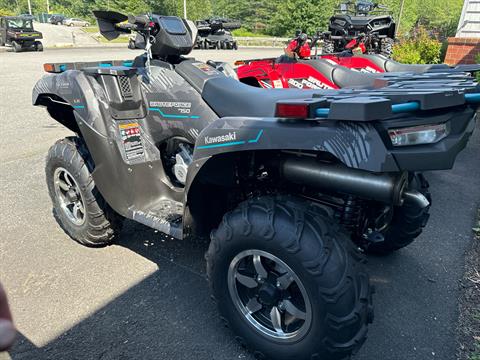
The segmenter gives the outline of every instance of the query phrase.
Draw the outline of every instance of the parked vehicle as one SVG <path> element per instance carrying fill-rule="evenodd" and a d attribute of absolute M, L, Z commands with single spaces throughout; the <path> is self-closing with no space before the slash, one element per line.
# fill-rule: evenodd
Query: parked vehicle
<path fill-rule="evenodd" d="M 365 47 L 364 53 L 373 54 L 381 54 L 388 57 L 392 55 L 396 29 L 396 25 L 394 19 L 388 12 L 388 8 L 373 2 L 372 1 L 348 1 L 341 4 L 337 14 L 330 18 L 328 32 L 324 33 L 323 54 L 338 53 L 348 49 L 347 45 L 352 47 L 352 41 L 357 42 Z"/>
<path fill-rule="evenodd" d="M 31 14 L 21 14 L 18 16 L 29 20 L 30 20 L 34 21 L 35 19 L 35 17 Z"/>
<path fill-rule="evenodd" d="M 414 89 L 448 86 L 462 89 L 466 87 L 476 87 L 476 82 L 467 70 L 474 71 L 473 67 L 453 69 L 444 69 L 443 71 L 433 72 L 415 73 L 416 68 L 412 66 L 412 72 L 386 73 L 375 73 L 360 72 L 356 69 L 350 69 L 327 58 L 311 59 L 298 59 L 294 60 L 284 57 L 277 58 L 237 61 L 237 74 L 240 81 L 251 86 L 267 88 L 327 89 L 356 88 L 371 89 L 386 85 Z"/>
<path fill-rule="evenodd" d="M 55 25 L 59 25 L 63 24 L 63 21 L 67 18 L 64 15 L 56 14 L 49 16 L 49 21 L 50 23 Z"/>
<path fill-rule="evenodd" d="M 87 21 L 81 19 L 75 18 L 68 18 L 63 20 L 63 24 L 67 26 L 74 27 L 72 26 L 82 27 L 86 27 L 90 26 L 90 23 Z"/>
<path fill-rule="evenodd" d="M 259 357 L 279 360 L 296 359 L 344 359 L 358 350 L 365 341 L 368 325 L 373 319 L 372 291 L 359 248 L 369 252 L 390 253 L 412 243 L 427 223 L 431 198 L 423 171 L 451 169 L 459 152 L 465 147 L 475 127 L 475 116 L 480 100 L 480 90 L 474 87 L 460 90 L 446 86 L 421 91 L 392 86 L 368 90 L 268 90 L 250 87 L 225 74 L 226 64 L 204 63 L 188 56 L 197 38 L 194 23 L 171 16 L 126 16 L 115 12 L 95 11 L 101 33 L 109 40 L 136 30 L 144 38 L 147 53 L 132 60 L 44 64 L 49 73 L 38 82 L 33 91 L 33 105 L 46 107 L 51 116 L 76 134 L 54 143 L 47 156 L 46 177 L 56 220 L 75 241 L 90 246 L 106 245 L 115 241 L 126 217 L 178 238 L 212 235 L 206 258 L 208 278 L 222 317 L 241 341 Z"/>
<path fill-rule="evenodd" d="M 445 64 L 404 64 L 397 62 L 382 55 L 369 55 L 343 56 L 339 54 L 337 55 L 322 55 L 315 58 L 327 60 L 354 70 L 369 73 L 398 72 L 405 72 L 421 74 L 421 73 L 444 72 L 461 72 L 472 73 L 480 71 L 480 64 L 470 65 L 459 65 L 455 67 L 451 67 Z"/>
<path fill-rule="evenodd" d="M 240 28 L 242 24 L 238 21 L 224 18 L 213 18 L 196 21 L 196 25 L 198 30 L 198 35 L 196 43 L 196 48 L 201 49 L 238 49 L 238 45 L 232 35 L 231 31 Z"/>
<path fill-rule="evenodd" d="M 43 44 L 38 39 L 43 39 L 42 33 L 34 30 L 32 20 L 24 17 L 7 16 L 7 17 L 0 17 L 0 46 L 10 45 L 16 53 L 25 50 L 43 51 Z"/>
<path fill-rule="evenodd" d="M 266 88 L 334 89 L 349 87 L 359 87 L 368 88 L 377 87 L 381 84 L 394 84 L 398 87 L 418 87 L 431 86 L 433 82 L 441 86 L 445 85 L 462 87 L 467 86 L 476 86 L 472 74 L 480 70 L 480 65 L 462 65 L 452 68 L 443 64 L 433 65 L 408 65 L 399 63 L 380 55 L 354 55 L 346 51 L 336 55 L 317 55 L 318 34 L 312 38 L 298 31 L 296 37 L 290 41 L 285 50 L 285 55 L 276 58 L 245 60 L 236 61 L 236 65 L 240 65 L 237 70 L 237 75 L 241 82 L 249 85 Z"/>

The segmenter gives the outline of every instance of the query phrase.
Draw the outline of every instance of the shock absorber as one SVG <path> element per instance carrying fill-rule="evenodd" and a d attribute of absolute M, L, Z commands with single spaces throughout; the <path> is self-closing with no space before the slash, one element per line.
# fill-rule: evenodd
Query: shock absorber
<path fill-rule="evenodd" d="M 363 228 L 362 221 L 363 217 L 362 204 L 361 200 L 351 195 L 347 195 L 345 198 L 343 207 L 340 216 L 340 221 L 349 232 L 357 234 L 363 232 Z"/>

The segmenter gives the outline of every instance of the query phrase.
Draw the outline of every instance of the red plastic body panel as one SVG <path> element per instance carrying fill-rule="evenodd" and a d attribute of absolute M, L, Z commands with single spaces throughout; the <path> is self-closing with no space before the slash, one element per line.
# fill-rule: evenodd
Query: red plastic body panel
<path fill-rule="evenodd" d="M 237 75 L 241 81 L 250 78 L 255 78 L 262 88 L 289 88 L 312 89 L 338 89 L 339 87 L 329 80 L 323 75 L 307 64 L 299 63 L 275 63 L 274 59 L 256 60 L 241 66 L 237 70 Z"/>

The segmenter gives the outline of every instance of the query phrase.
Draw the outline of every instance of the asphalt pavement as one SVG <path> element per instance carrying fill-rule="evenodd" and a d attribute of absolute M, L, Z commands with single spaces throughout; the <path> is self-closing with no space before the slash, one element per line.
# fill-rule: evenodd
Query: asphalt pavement
<path fill-rule="evenodd" d="M 9 294 L 13 313 L 20 334 L 18 342 L 8 355 L 0 355 L 0 359 L 115 359 L 254 359 L 236 343 L 233 334 L 224 327 L 210 298 L 205 275 L 204 253 L 208 244 L 199 240 L 175 241 L 141 225 L 127 221 L 118 244 L 100 249 L 89 249 L 76 244 L 66 236 L 54 221 L 44 179 L 44 160 L 49 147 L 58 139 L 69 135 L 68 131 L 51 119 L 43 108 L 31 107 L 31 90 L 36 80 L 42 76 L 42 63 L 50 61 L 85 61 L 133 58 L 133 51 L 114 49 L 46 50 L 42 53 L 0 53 L 0 279 Z M 368 266 L 377 291 L 375 296 L 376 318 L 370 329 L 369 338 L 355 360 L 387 359 L 392 360 L 429 359 L 451 360 L 455 358 L 454 332 L 457 315 L 457 299 L 465 252 L 472 237 L 471 230 L 480 198 L 480 135 L 477 130 L 466 149 L 459 157 L 453 170 L 427 174 L 434 200 L 429 224 L 422 236 L 411 246 L 389 257 L 370 257 Z M 270 57 L 278 54 L 278 50 L 249 49 L 223 52 L 194 52 L 197 58 L 230 61 L 240 58 Z"/>

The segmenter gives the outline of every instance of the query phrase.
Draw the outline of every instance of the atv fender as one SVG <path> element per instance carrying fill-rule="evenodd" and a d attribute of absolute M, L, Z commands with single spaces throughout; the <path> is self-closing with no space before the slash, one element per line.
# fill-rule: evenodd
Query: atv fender
<path fill-rule="evenodd" d="M 187 183 L 187 189 L 203 165 L 210 161 L 214 161 L 215 157 L 222 154 L 249 151 L 276 150 L 300 150 L 314 152 L 326 152 L 331 154 L 348 167 L 376 172 L 399 171 L 396 162 L 387 149 L 375 128 L 371 124 L 363 122 L 326 121 L 321 122 L 308 120 L 300 121 L 283 121 L 277 118 L 251 118 L 227 117 L 216 120 L 202 131 L 196 141 L 193 158 L 193 166 L 190 166 Z"/>
<path fill-rule="evenodd" d="M 96 185 L 100 192 L 107 202 L 115 211 L 124 216 L 131 217 L 132 208 L 143 208 L 144 203 L 162 193 L 172 192 L 171 197 L 178 201 L 182 200 L 182 193 L 171 190 L 166 183 L 159 152 L 149 139 L 145 139 L 145 160 L 128 164 L 124 159 L 125 154 L 120 153 L 120 139 L 118 127 L 112 117 L 106 95 L 102 87 L 95 81 L 88 78 L 83 72 L 71 70 L 57 75 L 45 75 L 36 85 L 33 92 L 33 105 L 46 106 L 51 115 L 58 121 L 79 134 L 85 141 L 95 164 L 95 168 L 92 174 Z M 124 122 L 135 122 L 144 127 L 145 118 L 141 118 L 134 120 L 125 120 Z M 161 174 L 156 177 L 151 176 L 152 172 Z"/>
<path fill-rule="evenodd" d="M 79 127 L 84 125 L 100 135 L 106 137 L 107 133 L 104 122 L 94 120 L 103 114 L 101 114 L 102 109 L 99 103 L 99 99 L 104 98 L 100 92 L 104 91 L 99 86 L 91 83 L 82 71 L 77 71 L 73 70 L 64 72 L 60 74 L 48 74 L 43 76 L 36 84 L 33 90 L 32 97 L 32 101 L 34 106 L 46 106 L 51 116 L 71 130 L 75 132 L 79 133 Z"/>

